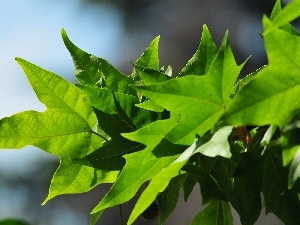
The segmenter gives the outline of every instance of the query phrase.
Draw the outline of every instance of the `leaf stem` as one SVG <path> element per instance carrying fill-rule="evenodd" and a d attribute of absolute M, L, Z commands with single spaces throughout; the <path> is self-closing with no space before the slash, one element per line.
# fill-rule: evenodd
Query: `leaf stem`
<path fill-rule="evenodd" d="M 122 207 L 120 203 L 119 205 L 119 211 L 120 215 L 121 225 L 124 225 L 123 218 Z"/>

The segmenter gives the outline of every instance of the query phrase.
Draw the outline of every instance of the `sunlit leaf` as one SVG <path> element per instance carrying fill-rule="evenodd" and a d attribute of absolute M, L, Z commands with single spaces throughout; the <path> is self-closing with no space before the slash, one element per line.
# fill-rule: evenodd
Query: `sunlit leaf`
<path fill-rule="evenodd" d="M 224 117 L 225 123 L 233 125 L 261 125 L 274 124 L 279 126 L 283 126 L 291 119 L 290 117 L 294 111 L 300 108 L 300 98 L 297 97 L 300 95 L 300 82 L 299 69 L 300 55 L 299 51 L 295 51 L 300 45 L 300 37 L 275 27 L 274 23 L 265 18 L 264 23 L 265 30 L 264 35 L 264 39 L 268 57 L 269 65 L 258 74 L 255 77 L 251 82 L 246 85 L 237 93 L 232 102 L 227 109 Z M 279 17 L 276 16 L 274 20 Z"/>
<path fill-rule="evenodd" d="M 158 36 L 152 41 L 148 47 L 140 57 L 134 64 L 134 65 L 139 66 L 146 68 L 152 69 L 158 71 L 159 69 L 159 64 L 158 49 L 159 41 L 160 37 Z M 135 84 L 143 84 L 143 82 L 141 76 L 137 73 L 136 68 L 135 68 L 130 76 L 133 80 L 134 80 Z"/>
<path fill-rule="evenodd" d="M 242 88 L 247 84 L 259 73 L 267 66 L 263 66 L 261 67 L 255 71 L 249 74 L 238 81 L 234 86 L 232 90 L 232 95 L 234 96 L 236 92 Z"/>
<path fill-rule="evenodd" d="M 127 86 L 134 83 L 131 78 L 126 76 L 114 67 L 107 61 L 101 58 L 99 58 L 82 50 L 72 43 L 66 34 L 65 30 L 62 30 L 62 37 L 66 46 L 70 53 L 73 59 L 76 70 L 75 73 L 76 77 L 81 84 L 90 86 L 94 87 L 97 83 L 102 87 L 106 87 L 110 90 L 128 94 L 136 95 L 135 91 Z"/>
<path fill-rule="evenodd" d="M 148 100 L 149 101 L 142 102 L 144 103 L 136 104 L 137 108 L 138 107 L 152 111 L 157 112 L 163 112 L 164 110 L 165 109 L 159 106 L 153 102 Z"/>
<path fill-rule="evenodd" d="M 298 35 L 299 33 L 290 23 L 286 23 L 291 19 L 285 15 L 284 16 L 280 15 L 282 10 L 281 1 L 282 0 L 277 0 L 273 8 L 270 18 L 273 21 L 277 16 L 279 13 L 279 17 L 277 18 L 281 17 L 280 21 L 278 22 L 283 22 L 281 26 L 282 29 L 287 31 L 292 34 Z M 286 14 L 290 14 L 289 12 Z"/>
<path fill-rule="evenodd" d="M 294 20 L 300 16 L 300 1 L 298 0 L 293 0 L 285 7 L 281 10 L 278 9 L 281 8 L 277 5 L 279 5 L 279 1 L 277 1 L 277 3 L 274 8 L 276 9 L 274 10 L 273 11 L 272 16 L 271 18 L 273 22 L 273 26 L 279 27 L 285 25 Z"/>
<path fill-rule="evenodd" d="M 139 102 L 137 97 L 104 89 L 88 87 L 81 87 L 87 94 L 90 97 L 92 106 L 95 108 L 95 113 L 98 119 L 100 128 L 111 138 L 105 142 L 102 147 L 98 149 L 83 159 L 82 164 L 89 165 L 99 169 L 110 170 L 121 170 L 126 161 L 121 157 L 125 154 L 129 154 L 143 149 L 145 147 L 140 143 L 131 141 L 121 136 L 121 133 L 125 133 L 132 132 L 148 124 L 157 119 L 158 114 L 135 106 L 135 104 Z"/>
<path fill-rule="evenodd" d="M 232 130 L 233 127 L 229 126 L 227 126 L 218 130 L 212 137 L 209 141 L 203 144 L 195 150 L 195 153 L 200 153 L 207 156 L 212 157 L 218 156 L 222 156 L 226 158 L 230 158 L 231 157 L 230 146 L 228 140 L 229 135 L 231 134 Z"/>
<path fill-rule="evenodd" d="M 91 106 L 90 100 L 86 94 L 72 84 L 55 74 L 42 69 L 22 59 L 17 58 L 18 63 L 21 65 L 31 85 L 40 101 L 46 105 L 47 109 L 45 112 L 28 111 L 16 114 L 10 117 L 4 118 L 0 121 L 0 144 L 1 148 L 22 148 L 28 145 L 32 145 L 40 148 L 52 154 L 62 157 L 82 157 L 93 151 L 98 147 L 102 145 L 101 140 L 93 130 L 93 128 L 96 124 L 97 120 Z"/>
<path fill-rule="evenodd" d="M 161 82 L 166 81 L 172 78 L 169 77 L 169 76 L 162 72 L 161 71 L 146 67 L 145 67 L 138 65 L 134 65 L 135 67 L 136 72 L 138 73 L 141 78 L 141 79 L 145 85 L 149 85 Z"/>
<path fill-rule="evenodd" d="M 65 160 L 61 160 L 60 166 L 55 173 L 52 179 L 50 188 L 49 193 L 47 197 L 42 204 L 46 204 L 50 200 L 55 197 L 59 195 L 66 194 L 74 194 L 87 192 L 91 190 L 98 185 L 102 183 L 113 183 L 116 179 L 118 175 L 119 171 L 112 171 L 98 170 L 91 167 L 75 163 L 71 161 Z"/>
<path fill-rule="evenodd" d="M 95 171 L 94 169 L 75 164 L 70 161 L 70 158 L 81 157 L 86 155 L 98 148 L 103 144 L 99 137 L 93 130 L 97 120 L 88 97 L 84 92 L 55 74 L 51 73 L 21 59 L 17 59 L 27 75 L 29 81 L 41 102 L 45 104 L 48 109 L 44 112 L 27 111 L 5 118 L 0 121 L 1 142 L 2 147 L 11 148 L 21 148 L 27 145 L 33 145 L 42 149 L 61 158 L 62 163 L 54 176 L 52 180 L 49 194 L 44 203 L 58 195 L 69 193 L 80 193 L 89 191 L 98 184 L 104 182 L 112 182 L 115 180 L 117 173 L 111 174 L 107 171 Z"/>
<path fill-rule="evenodd" d="M 111 189 L 98 205 L 93 209 L 92 213 L 95 213 L 101 210 L 129 201 L 136 193 L 142 184 L 147 181 L 151 179 L 164 168 L 170 164 L 174 160 L 174 156 L 159 158 L 153 157 L 153 159 L 145 161 L 146 158 L 153 155 L 152 150 L 159 144 L 166 133 L 176 124 L 176 120 L 169 119 L 168 122 L 159 120 L 132 133 L 124 134 L 122 135 L 133 141 L 137 141 L 143 144 L 147 144 L 147 148 L 141 151 L 135 153 L 129 154 L 124 156 L 126 160 L 126 164 L 123 169 L 117 180 Z M 163 147 L 169 148 L 171 144 L 167 142 L 164 142 L 160 145 Z M 138 165 L 138 169 L 135 169 L 137 165 Z"/>
<path fill-rule="evenodd" d="M 209 70 L 207 75 L 203 76 L 190 75 L 147 86 L 136 86 L 135 88 L 142 94 L 158 105 L 172 112 L 179 114 L 182 118 L 176 127 L 175 127 L 167 134 L 166 138 L 174 143 L 181 144 L 190 145 L 195 137 L 196 134 L 202 135 L 207 131 L 213 127 L 223 113 L 226 106 L 230 101 L 230 92 L 242 67 L 243 66 L 237 66 L 230 47 L 227 41 L 227 34 L 220 49 Z"/>
<path fill-rule="evenodd" d="M 193 153 L 197 147 L 197 143 L 198 139 L 196 139 L 192 145 L 188 148 L 171 164 L 167 167 L 160 171 L 157 175 L 153 177 L 151 181 L 145 190 L 140 197 L 135 206 L 128 220 L 128 225 L 132 224 L 145 209 L 150 206 L 150 204 L 154 201 L 156 197 L 159 193 L 164 191 L 168 185 L 171 179 L 179 174 L 179 170 L 185 165 L 188 160 L 193 154 Z"/>
<path fill-rule="evenodd" d="M 155 218 L 160 214 L 159 224 L 163 225 L 176 206 L 181 188 L 183 188 L 185 201 L 199 184 L 203 204 L 207 207 L 197 214 L 192 224 L 222 225 L 233 224 L 231 205 L 239 215 L 241 224 L 248 225 L 255 224 L 264 205 L 267 213 L 274 213 L 285 225 L 300 225 L 300 180 L 300 141 L 299 137 L 300 119 L 300 34 L 291 23 L 300 16 L 300 0 L 293 0 L 282 9 L 281 1 L 277 0 L 270 17 L 263 16 L 263 25 L 264 31 L 261 37 L 264 42 L 269 63 L 238 81 L 237 80 L 244 63 L 238 67 L 228 41 L 227 31 L 218 50 L 206 25 L 204 25 L 200 44 L 196 52 L 176 77 L 172 77 L 172 66 L 160 66 L 158 54 L 159 36 L 155 38 L 141 56 L 133 64 L 133 73 L 127 77 L 107 61 L 85 52 L 72 43 L 63 29 L 62 38 L 73 59 L 75 67 L 75 75 L 80 84 L 73 85 L 57 75 L 42 69 L 22 59 L 17 58 L 39 100 L 47 107 L 43 112 L 25 111 L 0 120 L 0 148 L 8 148 L 19 149 L 29 145 L 35 146 L 60 158 L 60 164 L 53 177 L 48 196 L 43 204 L 59 195 L 66 194 L 84 193 L 103 183 L 113 183 L 111 189 L 92 211 L 90 225 L 95 225 L 105 209 L 126 203 L 137 196 L 137 202 L 128 220 L 128 225 L 132 225 L 139 216 L 150 219 Z M 9 219 L 0 222 L 7 224 L 24 224 L 20 221 Z"/>
<path fill-rule="evenodd" d="M 148 47 L 140 57 L 135 63 L 135 64 L 143 67 L 147 67 L 155 70 L 159 70 L 159 65 L 158 48 L 160 36 L 157 36 L 150 44 Z"/>
<path fill-rule="evenodd" d="M 201 42 L 196 52 L 186 65 L 181 71 L 178 76 L 179 77 L 192 74 L 195 75 L 202 75 L 207 74 L 212 63 L 212 62 L 217 54 L 218 50 L 206 25 L 204 25 L 202 35 Z"/>

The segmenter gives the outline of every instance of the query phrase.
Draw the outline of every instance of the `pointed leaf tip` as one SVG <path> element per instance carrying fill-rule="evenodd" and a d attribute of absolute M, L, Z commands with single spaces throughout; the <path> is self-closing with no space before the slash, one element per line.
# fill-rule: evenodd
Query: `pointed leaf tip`
<path fill-rule="evenodd" d="M 65 29 L 63 27 L 61 31 L 61 36 L 63 40 L 63 41 L 67 48 L 69 47 L 67 45 L 69 44 L 74 45 L 70 40 Z"/>
<path fill-rule="evenodd" d="M 63 36 L 67 36 L 66 30 L 63 28 L 61 30 L 61 35 Z"/>
<path fill-rule="evenodd" d="M 26 63 L 33 64 L 24 59 L 20 57 L 15 57 L 15 59 L 19 65 L 23 68 L 22 65 Z"/>

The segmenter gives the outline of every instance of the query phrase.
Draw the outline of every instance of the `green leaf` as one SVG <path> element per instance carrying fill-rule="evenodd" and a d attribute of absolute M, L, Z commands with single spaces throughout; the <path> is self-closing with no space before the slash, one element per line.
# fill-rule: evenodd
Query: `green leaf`
<path fill-rule="evenodd" d="M 100 211 L 96 213 L 91 215 L 90 225 L 96 225 L 96 223 L 102 215 L 104 211 L 105 210 L 101 211 Z"/>
<path fill-rule="evenodd" d="M 134 105 L 139 103 L 138 98 L 133 96 L 104 89 L 87 87 L 81 87 L 90 98 L 92 106 L 97 109 L 96 113 L 100 127 L 110 136 L 112 137 L 116 135 L 118 136 L 122 133 L 132 132 L 156 120 L 158 115 L 158 114 L 151 111 L 139 108 Z"/>
<path fill-rule="evenodd" d="M 181 119 L 179 120 L 177 125 L 164 137 L 177 144 L 185 144 L 187 145 L 191 143 L 190 139 L 198 133 L 202 135 L 214 125 L 223 111 L 223 105 L 230 101 L 229 95 L 232 87 L 239 73 L 240 69 L 235 63 L 230 47 L 227 42 L 227 35 L 226 35 L 219 52 L 212 65 L 209 74 L 205 76 L 187 76 L 148 86 L 142 86 L 136 87 L 139 91 L 151 100 L 169 110 L 175 114 L 180 114 Z M 187 152 L 192 151 L 189 154 L 185 153 L 169 166 L 153 178 L 149 185 L 138 201 L 127 223 L 131 224 L 153 201 L 158 193 L 163 191 L 168 184 L 171 178 L 173 178 L 184 165 L 193 152 L 189 147 Z M 187 86 L 195 87 L 200 86 L 207 92 L 195 92 L 183 88 Z M 188 140 L 181 141 L 183 131 L 189 134 Z M 167 148 L 157 148 L 162 152 L 167 150 Z M 187 119 L 183 125 L 180 123 L 185 119 Z M 194 115 L 193 120 L 187 120 Z M 182 157 L 186 158 L 181 162 Z M 177 126 L 181 124 L 180 128 Z"/>
<path fill-rule="evenodd" d="M 172 77 L 173 70 L 172 72 L 172 67 L 169 65 L 165 71 L 166 72 L 164 72 L 167 76 Z"/>
<path fill-rule="evenodd" d="M 202 36 L 200 44 L 196 52 L 179 74 L 178 77 L 180 77 L 193 74 L 194 75 L 202 75 L 207 74 L 212 63 L 212 62 L 217 54 L 218 50 L 206 25 L 204 25 L 203 28 Z"/>
<path fill-rule="evenodd" d="M 183 184 L 184 200 L 186 203 L 191 194 L 194 189 L 195 185 L 197 184 L 197 180 L 194 176 L 189 173 L 188 173 L 187 177 L 184 183 Z M 185 167 L 182 169 L 185 170 Z"/>
<path fill-rule="evenodd" d="M 227 200 L 224 194 L 220 189 L 216 181 L 207 171 L 200 167 L 192 165 L 187 165 L 183 168 L 188 172 L 189 172 L 189 175 L 193 177 L 193 180 L 196 180 L 200 185 L 201 194 L 202 200 L 202 205 L 204 205 L 212 201 L 218 200 L 222 200 L 226 201 Z"/>
<path fill-rule="evenodd" d="M 186 163 L 197 147 L 198 143 L 197 144 L 198 139 L 196 139 L 193 144 L 189 147 L 171 164 L 170 165 L 159 172 L 154 176 L 149 184 L 138 200 L 128 220 L 128 225 L 130 225 L 137 219 L 139 215 L 149 207 L 159 193 L 164 191 L 168 185 L 171 179 L 179 174 L 179 172 L 181 169 Z"/>
<path fill-rule="evenodd" d="M 175 114 L 171 114 L 170 118 L 165 120 L 157 121 L 146 126 L 134 132 L 130 133 L 123 133 L 122 136 L 128 139 L 133 141 L 138 142 L 147 146 L 147 148 L 151 149 L 148 155 L 144 158 L 143 162 L 145 162 L 159 158 L 167 156 L 174 156 L 183 152 L 177 149 L 183 150 L 187 147 L 179 145 L 175 145 L 169 141 L 166 137 L 167 133 L 180 121 L 181 117 Z"/>
<path fill-rule="evenodd" d="M 126 160 L 126 164 L 123 169 L 117 180 L 111 189 L 98 205 L 93 209 L 92 213 L 95 213 L 101 210 L 121 204 L 128 201 L 133 197 L 144 182 L 151 179 L 164 168 L 174 161 L 174 156 L 170 156 L 159 158 L 153 156 L 153 150 L 161 141 L 166 133 L 175 125 L 177 121 L 173 119 L 167 119 L 168 122 L 159 120 L 132 133 L 123 134 L 123 136 L 133 141 L 137 141 L 143 144 L 147 144 L 147 148 L 141 151 L 123 156 Z M 161 143 L 160 147 L 169 148 L 173 145 L 166 141 Z M 151 157 L 152 155 L 152 160 L 144 160 Z M 136 168 L 138 164 L 138 170 Z"/>
<path fill-rule="evenodd" d="M 125 168 L 131 168 L 127 166 L 132 163 L 127 162 L 119 178 L 113 187 L 107 195 L 92 212 L 96 212 L 105 208 L 113 206 L 129 200 L 134 194 L 143 182 L 147 180 L 146 178 L 142 179 L 139 177 L 143 177 L 145 172 L 151 170 L 148 168 L 157 168 L 157 166 L 152 167 L 163 160 L 166 160 L 170 157 L 162 158 L 159 157 L 171 155 L 174 156 L 180 152 L 177 151 L 183 148 L 178 145 L 175 145 L 169 142 L 176 142 L 177 138 L 172 136 L 175 132 L 170 135 L 170 131 L 176 124 L 181 122 L 182 114 L 174 110 L 170 120 L 161 121 L 159 128 L 152 124 L 141 129 L 133 133 L 134 135 L 126 134 L 125 137 L 130 139 L 147 145 L 147 149 L 142 151 L 142 157 L 137 161 L 138 157 L 135 157 L 134 163 L 145 161 L 141 166 L 141 174 L 137 174 L 135 178 L 138 182 L 134 183 L 134 176 Z M 236 66 L 234 58 L 232 54 L 231 49 L 227 42 L 227 36 L 225 36 L 223 44 L 217 57 L 215 58 L 214 63 L 211 67 L 209 75 L 201 77 L 197 76 L 188 76 L 149 86 L 149 87 L 158 86 L 165 83 L 164 88 L 175 90 L 168 82 L 172 82 L 173 80 L 186 79 L 195 86 L 195 79 L 204 90 L 208 90 L 208 93 L 204 92 L 197 92 L 200 96 L 211 98 L 213 103 L 207 104 L 203 111 L 203 104 L 208 100 L 205 98 L 195 102 L 200 106 L 194 112 L 200 117 L 200 121 L 206 121 L 205 125 L 210 124 L 212 127 L 222 113 L 223 105 L 223 100 L 226 104 L 230 100 L 229 96 L 232 87 L 240 71 L 241 67 Z M 165 188 L 170 180 L 174 175 L 175 171 L 180 169 L 185 163 L 180 163 L 168 166 L 172 161 L 172 156 L 169 161 L 159 167 L 160 170 L 166 166 L 171 172 L 166 174 L 165 185 L 159 187 Z M 191 102 L 187 106 L 183 93 L 179 93 L 176 99 L 181 97 L 185 104 L 184 111 L 195 108 L 194 95 L 191 91 Z M 189 137 L 194 139 L 196 133 L 203 133 L 210 129 L 202 124 L 201 130 L 197 129 L 194 133 L 188 130 L 187 132 L 191 133 Z M 155 91 L 153 92 L 158 98 L 162 97 L 170 103 L 175 101 L 172 99 L 167 99 L 168 95 L 162 96 L 160 92 Z M 154 197 L 147 199 L 148 204 L 143 205 L 144 209 L 152 203 L 158 192 L 149 193 Z M 133 212 L 130 220 L 133 221 L 143 211 L 139 210 L 137 212 Z M 218 109 L 219 112 L 211 112 L 211 109 L 215 102 L 219 102 Z M 151 134 L 151 139 L 143 134 L 145 131 Z M 211 124 L 205 120 L 210 121 L 208 117 L 212 117 L 213 122 Z M 153 135 L 158 133 L 156 141 Z M 150 180 L 155 174 L 150 173 Z M 157 131 L 157 129 L 167 129 L 164 131 Z M 182 87 L 190 84 L 182 83 Z M 198 113 L 204 111 L 204 116 Z M 190 140 L 184 144 L 191 144 Z M 147 189 L 151 189 L 151 182 Z M 160 180 L 159 176 L 164 176 L 159 174 L 157 181 Z M 177 119 L 175 115 L 181 114 Z M 209 95 L 214 94 L 216 95 L 213 97 Z M 199 121 L 193 122 L 193 124 L 198 123 Z M 216 88 L 216 80 L 218 89 Z M 155 101 L 156 104 L 161 105 Z M 224 80 L 222 78 L 224 74 Z M 175 122 L 169 122 L 173 120 Z M 132 154 L 138 154 L 141 152 Z"/>
<path fill-rule="evenodd" d="M 148 47 L 140 57 L 133 65 L 145 67 L 155 70 L 159 71 L 159 67 L 158 48 L 160 36 L 158 36 L 152 41 Z M 136 68 L 135 68 L 130 76 L 134 80 L 135 84 L 139 84 L 142 82 L 141 79 L 140 75 L 137 73 Z"/>
<path fill-rule="evenodd" d="M 69 159 L 74 158 L 84 157 L 102 145 L 102 140 L 93 130 L 96 124 L 97 120 L 88 97 L 84 92 L 57 75 L 42 69 L 24 60 L 18 58 L 17 60 L 24 70 L 31 85 L 40 101 L 46 105 L 47 109 L 45 112 L 27 111 L 5 118 L 0 121 L 0 128 L 1 137 L 0 144 L 2 148 L 21 148 L 27 145 L 33 145 L 42 149 L 61 158 L 61 163 L 52 180 L 49 194 L 44 203 L 57 196 L 62 194 L 87 192 L 97 185 L 103 182 L 113 182 L 116 178 L 117 172 L 102 171 L 74 163 Z"/>
<path fill-rule="evenodd" d="M 201 158 L 200 166 L 209 173 L 216 182 L 220 190 L 225 194 L 226 198 L 236 210 L 238 213 L 241 212 L 240 206 L 234 189 L 233 177 L 232 160 L 226 159 L 219 156 L 214 158 L 208 157 L 207 158 L 206 156 Z M 217 189 L 215 188 L 217 192 L 211 194 L 216 194 L 218 195 L 213 195 L 213 197 L 223 197 L 219 193 Z"/>
<path fill-rule="evenodd" d="M 62 78 L 55 74 L 42 69 L 22 59 L 17 58 L 18 63 L 20 64 L 25 72 L 30 83 L 40 101 L 46 105 L 47 109 L 45 112 L 28 111 L 16 114 L 10 117 L 4 118 L 0 121 L 0 148 L 21 148 L 27 145 L 33 145 L 59 157 L 64 158 L 81 157 L 86 155 L 102 145 L 101 140 L 96 133 L 92 130 L 97 121 L 96 117 L 92 109 L 90 101 L 87 95 L 82 91 Z"/>
<path fill-rule="evenodd" d="M 135 86 L 136 89 L 142 94 L 158 105 L 170 111 L 180 115 L 182 117 L 177 126 L 172 129 L 167 135 L 166 138 L 172 142 L 178 144 L 191 145 L 196 134 L 202 135 L 212 128 L 219 119 L 230 100 L 230 93 L 233 86 L 240 71 L 241 67 L 236 65 L 231 49 L 227 41 L 227 36 L 226 34 L 219 52 L 213 62 L 207 75 L 203 76 L 197 76 L 193 75 L 172 79 L 168 81 L 147 86 Z"/>
<path fill-rule="evenodd" d="M 98 185 L 102 183 L 113 183 L 116 179 L 118 175 L 119 171 L 112 171 L 98 170 L 91 167 L 82 165 L 68 160 L 61 160 L 60 166 L 55 173 L 52 179 L 50 188 L 49 193 L 46 199 L 44 200 L 43 205 L 47 203 L 50 200 L 59 195 L 66 194 L 72 194 L 88 192 Z"/>
<path fill-rule="evenodd" d="M 233 127 L 231 126 L 227 126 L 218 130 L 212 137 L 209 141 L 203 144 L 199 147 L 196 149 L 194 153 L 198 153 L 198 152 L 202 154 L 210 157 L 221 156 L 227 158 L 231 158 L 230 146 L 228 140 L 228 138 L 232 131 Z"/>
<path fill-rule="evenodd" d="M 149 101 L 142 102 L 144 103 L 136 104 L 137 107 L 152 111 L 157 112 L 163 112 L 164 110 L 165 109 L 159 106 L 153 102 L 148 100 Z"/>
<path fill-rule="evenodd" d="M 289 174 L 289 181 L 288 185 L 289 189 L 293 188 L 298 179 L 299 179 L 300 175 L 300 146 L 298 146 L 298 150 L 294 157 L 290 167 Z"/>
<path fill-rule="evenodd" d="M 284 168 L 282 165 L 282 160 L 281 153 L 280 149 L 272 148 L 274 149 L 268 149 L 264 155 L 263 169 L 262 186 L 262 190 L 264 197 L 265 204 L 267 213 L 272 212 L 285 224 L 290 225 L 295 225 L 300 224 L 300 216 L 299 218 L 300 205 L 298 195 L 289 190 L 288 189 L 288 168 Z"/>
<path fill-rule="evenodd" d="M 180 190 L 183 184 L 187 177 L 187 174 L 181 174 L 171 179 L 171 180 L 167 188 L 159 195 L 157 199 L 158 199 L 160 211 L 160 218 L 159 225 L 162 225 L 167 219 L 176 207 Z"/>
<path fill-rule="evenodd" d="M 110 136 L 110 140 L 107 140 L 102 147 L 98 149 L 86 157 L 82 159 L 81 163 L 100 169 L 109 170 L 120 170 L 124 166 L 125 162 L 121 155 L 132 153 L 140 150 L 145 147 L 139 143 L 131 141 L 121 136 L 120 133 L 125 133 L 132 132 L 148 124 L 157 119 L 158 114 L 153 112 L 136 107 L 135 104 L 139 102 L 137 98 L 133 96 L 104 89 L 86 87 L 80 87 L 87 93 L 91 100 L 91 103 L 95 109 L 95 112 L 99 122 L 98 123 L 101 128 L 106 134 Z"/>
<path fill-rule="evenodd" d="M 298 35 L 300 33 L 289 23 L 287 23 L 289 21 L 286 21 L 287 17 L 285 17 L 279 16 L 285 21 L 283 22 L 287 24 L 285 24 L 282 26 L 281 27 L 282 29 L 287 31 L 288 32 L 292 34 Z M 276 16 L 281 13 L 282 9 L 281 4 L 281 0 L 277 0 L 274 6 L 271 14 L 270 19 L 273 21 Z"/>
<path fill-rule="evenodd" d="M 103 59 L 87 53 L 76 46 L 70 41 L 65 31 L 66 30 L 62 30 L 62 36 L 63 40 L 73 59 L 76 69 L 75 74 L 77 79 L 81 84 L 91 86 L 100 85 L 101 87 L 105 87 L 110 90 L 127 94 L 136 95 L 136 92 L 127 85 L 134 83 L 132 79 L 126 76 L 114 67 L 107 61 Z"/>
<path fill-rule="evenodd" d="M 5 219 L 0 221 L 0 225 L 30 225 L 30 224 L 22 220 L 16 219 Z"/>
<path fill-rule="evenodd" d="M 253 149 L 242 154 L 236 169 L 235 170 L 233 176 L 233 180 L 234 194 L 236 198 L 237 206 L 237 211 L 240 217 L 241 224 L 246 225 L 250 225 L 255 224 L 261 212 L 261 160 L 260 151 Z"/>
<path fill-rule="evenodd" d="M 102 170 L 114 171 L 121 170 L 125 164 L 125 159 L 121 156 L 128 154 L 139 151 L 144 149 L 144 145 L 139 143 L 128 140 L 121 136 L 117 136 L 119 137 L 114 137 L 110 140 L 104 143 L 104 145 L 87 156 L 80 159 L 76 159 L 78 163 Z"/>
<path fill-rule="evenodd" d="M 213 179 L 210 178 L 202 172 L 199 180 L 202 194 L 205 198 L 203 203 L 209 200 L 228 200 L 240 216 L 241 224 L 253 224 L 257 219 L 260 213 L 261 208 L 260 201 L 260 193 L 261 169 L 260 164 L 261 160 L 260 156 L 260 152 L 253 150 L 242 155 L 233 148 L 232 153 L 233 155 L 231 159 L 225 159 L 221 157 L 215 157 L 213 158 L 204 156 L 199 159 L 201 168 L 207 171 L 207 172 Z M 224 193 L 226 197 L 224 197 L 222 193 Z"/>
<path fill-rule="evenodd" d="M 169 76 L 162 72 L 161 71 L 146 67 L 145 67 L 138 65 L 134 65 L 136 71 L 141 78 L 143 82 L 145 85 L 149 85 L 157 83 L 166 81 L 172 78 L 169 77 Z"/>
<path fill-rule="evenodd" d="M 141 78 L 140 83 L 142 83 L 144 85 L 149 85 L 157 83 L 166 81 L 172 78 L 169 77 L 169 76 L 162 72 L 151 68 L 145 67 L 143 67 L 139 65 L 133 65 L 135 66 L 135 70 L 139 76 L 140 80 Z M 158 112 L 163 112 L 164 108 L 163 108 L 159 106 L 153 102 L 148 100 L 142 103 L 135 105 L 138 106 L 138 107 L 153 111 Z"/>
<path fill-rule="evenodd" d="M 147 67 L 155 70 L 159 70 L 159 63 L 158 52 L 158 48 L 160 36 L 157 36 L 150 44 L 148 47 L 140 57 L 135 63 L 135 64 L 143 67 Z"/>
<path fill-rule="evenodd" d="M 267 147 L 270 143 L 277 128 L 277 127 L 278 126 L 270 125 L 268 129 L 267 129 L 260 142 L 261 145 L 264 146 L 264 150 L 263 151 L 265 151 Z M 263 154 L 265 152 L 261 153 Z"/>
<path fill-rule="evenodd" d="M 300 93 L 300 78 L 299 74 L 300 60 L 300 55 L 299 51 L 295 51 L 300 44 L 300 37 L 289 33 L 283 30 L 274 27 L 271 31 L 267 29 L 264 34 L 264 38 L 269 62 L 269 65 L 258 74 L 256 75 L 254 79 L 238 92 L 224 114 L 223 118 L 226 124 L 237 125 L 261 125 L 274 124 L 282 127 L 291 119 L 290 117 L 294 111 L 300 108 L 300 100 L 298 97 Z M 266 30 L 267 23 L 273 23 L 265 19 L 264 26 Z"/>
<path fill-rule="evenodd" d="M 282 12 L 281 0 L 276 0 L 276 2 L 272 10 L 270 18 L 272 20 L 274 20 L 274 17 L 279 14 L 281 10 Z"/>
<path fill-rule="evenodd" d="M 289 146 L 285 146 L 283 152 L 283 165 L 286 166 L 290 164 L 298 151 L 300 147 L 300 143 L 299 145 Z"/>
<path fill-rule="evenodd" d="M 244 77 L 237 82 L 234 86 L 232 90 L 232 95 L 234 96 L 236 92 L 242 88 L 252 80 L 257 74 L 261 72 L 261 70 L 262 70 L 267 66 L 263 66 L 259 68 L 255 71 L 249 74 L 245 77 Z"/>
<path fill-rule="evenodd" d="M 283 10 L 279 10 L 280 7 L 279 0 L 274 7 L 275 10 L 273 10 L 271 19 L 272 19 L 273 24 L 272 26 L 280 27 L 285 25 L 294 20 L 300 16 L 300 1 L 298 0 L 292 0 Z"/>
<path fill-rule="evenodd" d="M 281 137 L 281 141 L 283 149 L 283 154 L 282 152 L 283 158 L 283 165 L 287 166 L 288 165 L 289 165 L 298 151 L 298 150 L 300 147 L 299 133 L 300 129 L 300 121 L 299 114 L 297 119 L 297 117 L 289 124 L 283 129 Z"/>
<path fill-rule="evenodd" d="M 300 157 L 300 141 L 299 137 L 300 125 L 300 120 L 299 115 L 300 114 L 296 115 L 293 121 L 284 128 L 282 134 L 281 138 L 283 150 L 282 154 L 283 160 L 283 165 L 288 166 L 291 162 L 289 173 L 288 185 L 289 189 L 292 189 L 295 185 L 298 180 L 300 175 L 300 171 L 299 167 L 300 163 L 299 159 Z"/>
<path fill-rule="evenodd" d="M 128 201 L 135 195 L 142 184 L 154 176 L 165 167 L 171 163 L 174 159 L 174 157 L 167 157 L 156 160 L 152 160 L 142 164 L 141 163 L 145 157 L 149 154 L 149 151 L 145 150 L 127 155 L 126 158 L 126 164 L 117 180 L 111 189 L 98 205 L 93 209 L 92 213 L 95 213 L 101 210 L 121 204 Z M 140 165 L 138 170 L 135 169 L 136 165 Z M 134 173 L 131 171 L 135 171 Z"/>
<path fill-rule="evenodd" d="M 231 225 L 233 224 L 233 220 L 229 203 L 228 203 L 224 201 L 212 201 L 204 210 L 197 214 L 193 221 L 192 225 L 200 225 L 198 224 L 205 225 Z"/>

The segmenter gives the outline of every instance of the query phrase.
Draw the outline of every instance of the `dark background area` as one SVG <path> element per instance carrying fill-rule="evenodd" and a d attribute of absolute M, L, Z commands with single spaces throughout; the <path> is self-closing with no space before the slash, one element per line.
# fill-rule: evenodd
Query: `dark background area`
<path fill-rule="evenodd" d="M 203 24 L 207 24 L 217 45 L 219 46 L 227 29 L 229 32 L 229 37 L 237 62 L 241 63 L 252 54 L 242 73 L 242 77 L 263 65 L 267 62 L 263 46 L 263 42 L 258 33 L 262 31 L 261 22 L 263 14 L 269 15 L 274 4 L 275 0 L 184 0 L 166 0 L 162 1 L 156 0 L 111 1 L 107 0 L 78 0 L 77 16 L 81 16 L 81 11 L 96 14 L 92 23 L 95 29 L 99 29 L 99 35 L 106 31 L 97 26 L 97 22 L 103 20 L 103 10 L 119 17 L 122 32 L 118 33 L 123 36 L 118 39 L 119 43 L 114 43 L 117 47 L 118 51 L 113 52 L 110 61 L 123 72 L 128 74 L 133 69 L 129 61 L 135 61 L 157 35 L 161 35 L 160 44 L 160 54 L 161 66 L 172 66 L 175 76 L 192 56 L 196 50 L 200 41 Z M 45 154 L 40 154 L 39 150 L 28 147 L 21 151 L 32 151 L 31 155 L 34 154 L 39 155 L 26 173 L 22 170 L 12 173 L 8 173 L 4 170 L 0 170 L 0 218 L 11 217 L 23 218 L 34 225 L 89 225 L 89 213 L 109 189 L 110 185 L 103 185 L 86 194 L 74 195 L 67 195 L 55 198 L 44 206 L 40 205 L 47 195 L 51 177 L 58 165 L 58 160 Z M 188 202 L 184 203 L 182 195 L 179 200 L 179 204 L 170 218 L 165 225 L 183 225 L 191 223 L 196 213 L 202 208 L 199 193 L 199 186 L 196 186 L 194 191 Z M 119 208 L 113 208 L 104 213 L 98 224 L 107 225 L 120 225 Z M 266 218 L 264 210 L 257 224 L 283 224 L 270 213 Z M 125 220 L 134 204 L 135 199 L 123 207 Z M 91 53 L 101 57 L 101 45 L 94 47 Z M 155 225 L 158 221 L 148 222 L 139 219 L 136 224 Z M 67 71 L 65 77 L 75 82 L 74 75 Z M 235 224 L 240 224 L 235 212 Z M 10 154 L 12 158 L 20 152 Z M 89 35 L 83 32 L 82 38 Z M 53 1 L 54 8 L 57 1 Z M 70 37 L 77 44 L 72 38 L 72 31 Z M 84 46 L 79 46 L 86 50 Z M 57 59 L 57 64 L 61 63 Z"/>

